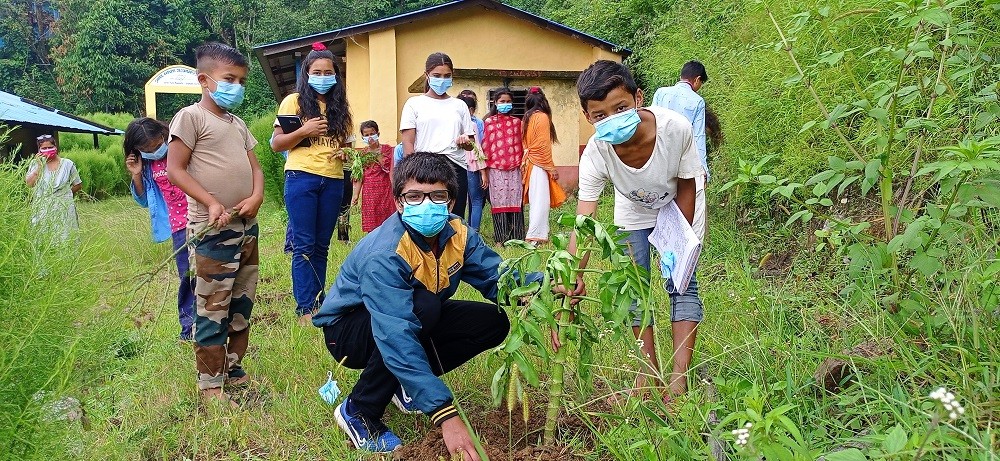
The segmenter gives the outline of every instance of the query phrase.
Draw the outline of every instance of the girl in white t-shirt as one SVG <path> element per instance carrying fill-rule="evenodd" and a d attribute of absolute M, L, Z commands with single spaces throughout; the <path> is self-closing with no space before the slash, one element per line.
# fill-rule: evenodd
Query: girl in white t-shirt
<path fill-rule="evenodd" d="M 451 162 L 456 171 L 459 181 L 458 195 L 451 213 L 464 217 L 468 191 L 466 152 L 473 150 L 476 128 L 472 121 L 467 105 L 462 101 L 447 94 L 448 89 L 452 86 L 454 67 L 451 59 L 448 55 L 438 52 L 430 55 L 425 62 L 425 94 L 408 98 L 402 110 L 400 127 L 405 157 L 415 152 L 426 152 L 445 155 Z"/>

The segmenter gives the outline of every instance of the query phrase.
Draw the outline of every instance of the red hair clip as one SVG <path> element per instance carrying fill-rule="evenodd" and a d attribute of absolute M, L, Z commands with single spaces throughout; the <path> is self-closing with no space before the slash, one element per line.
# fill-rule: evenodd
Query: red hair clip
<path fill-rule="evenodd" d="M 312 44 L 312 50 L 317 51 L 326 51 L 327 47 L 322 43 L 320 42 L 316 42 Z"/>
<path fill-rule="evenodd" d="M 531 87 L 529 91 L 532 94 L 536 94 L 541 93 L 541 89 L 539 87 L 535 86 L 536 87 Z"/>

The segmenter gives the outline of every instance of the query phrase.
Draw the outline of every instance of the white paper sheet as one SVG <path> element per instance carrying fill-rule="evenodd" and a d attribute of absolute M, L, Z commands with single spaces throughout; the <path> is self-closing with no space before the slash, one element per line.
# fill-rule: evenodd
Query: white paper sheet
<path fill-rule="evenodd" d="M 664 277 L 672 279 L 675 290 L 681 294 L 685 293 L 696 268 L 701 249 L 702 243 L 690 224 L 674 201 L 672 201 L 659 210 L 655 227 L 649 238 L 650 243 L 657 249 L 661 256 L 661 260 L 673 258 L 673 265 L 656 264 L 651 260 L 651 268 L 659 265 Z"/>

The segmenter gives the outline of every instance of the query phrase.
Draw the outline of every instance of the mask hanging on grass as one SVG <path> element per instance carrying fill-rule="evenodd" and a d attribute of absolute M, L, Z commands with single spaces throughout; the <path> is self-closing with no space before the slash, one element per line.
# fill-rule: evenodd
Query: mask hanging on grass
<path fill-rule="evenodd" d="M 336 381 L 332 379 L 332 372 L 328 372 L 328 379 L 326 383 L 318 389 L 319 394 L 324 401 L 331 405 L 335 405 L 338 398 L 341 393 L 341 391 Z"/>

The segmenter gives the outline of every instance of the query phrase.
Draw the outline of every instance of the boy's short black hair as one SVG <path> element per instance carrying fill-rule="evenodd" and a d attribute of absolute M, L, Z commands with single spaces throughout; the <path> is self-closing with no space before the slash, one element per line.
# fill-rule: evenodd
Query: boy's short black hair
<path fill-rule="evenodd" d="M 684 64 L 679 77 L 684 80 L 693 80 L 698 77 L 701 77 L 702 84 L 708 82 L 709 78 L 705 66 L 697 60 L 691 60 Z"/>
<path fill-rule="evenodd" d="M 378 133 L 380 132 L 379 128 L 377 124 L 374 120 L 369 120 L 362 122 L 360 125 L 360 131 L 362 131 L 368 128 L 374 129 L 375 132 Z"/>
<path fill-rule="evenodd" d="M 248 68 L 248 61 L 238 50 L 228 45 L 216 42 L 210 42 L 199 46 L 195 49 L 197 69 L 202 72 L 207 72 L 212 70 L 215 64 L 220 63 L 232 65 L 245 68 Z"/>
<path fill-rule="evenodd" d="M 598 60 L 581 73 L 577 81 L 577 88 L 583 110 L 587 111 L 587 101 L 599 101 L 605 99 L 610 91 L 616 88 L 621 87 L 635 97 L 638 91 L 638 86 L 629 70 L 623 64 L 610 60 Z"/>
<path fill-rule="evenodd" d="M 458 181 L 455 169 L 445 155 L 426 152 L 416 152 L 402 159 L 394 168 L 392 172 L 392 180 L 393 194 L 397 199 L 403 194 L 403 188 L 407 181 L 412 180 L 422 184 L 444 183 L 452 200 L 457 200 L 458 186 Z"/>

